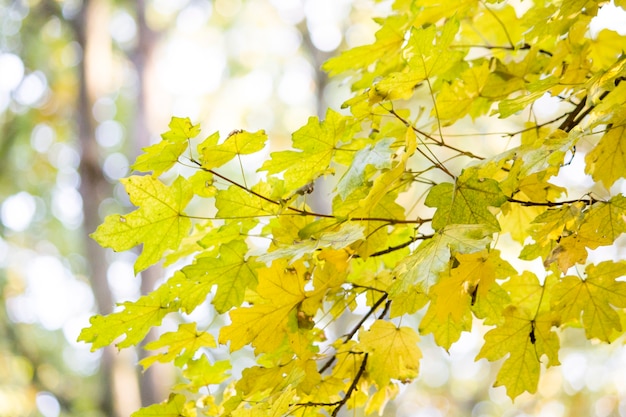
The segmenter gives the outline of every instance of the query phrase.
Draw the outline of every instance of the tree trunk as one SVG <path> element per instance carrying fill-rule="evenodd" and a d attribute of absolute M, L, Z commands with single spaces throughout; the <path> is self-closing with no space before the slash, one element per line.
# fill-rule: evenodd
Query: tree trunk
<path fill-rule="evenodd" d="M 106 315 L 113 311 L 114 300 L 107 279 L 108 264 L 105 250 L 87 235 L 95 230 L 102 220 L 99 215 L 99 206 L 103 199 L 111 195 L 111 187 L 104 177 L 99 159 L 99 154 L 94 132 L 95 124 L 92 114 L 92 108 L 95 101 L 102 92 L 112 75 L 102 71 L 110 61 L 110 46 L 103 34 L 103 24 L 108 25 L 106 0 L 84 0 L 82 9 L 74 23 L 76 38 L 83 50 L 83 59 L 78 72 L 79 88 L 76 113 L 81 161 L 79 169 L 81 179 L 80 192 L 83 204 L 85 239 L 85 252 L 88 262 L 89 275 L 99 315 Z M 132 398 L 136 387 L 136 381 L 129 380 L 125 369 L 129 368 L 127 356 L 116 354 L 114 347 L 110 346 L 103 349 L 101 364 L 102 386 L 101 409 L 109 416 L 126 417 L 139 406 L 138 398 Z M 108 28 L 104 26 L 104 34 L 108 33 Z"/>

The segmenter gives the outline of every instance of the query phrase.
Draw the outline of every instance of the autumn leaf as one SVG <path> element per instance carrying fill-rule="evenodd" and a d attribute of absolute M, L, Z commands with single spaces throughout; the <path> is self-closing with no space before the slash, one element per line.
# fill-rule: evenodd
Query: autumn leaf
<path fill-rule="evenodd" d="M 485 336 L 485 343 L 475 359 L 485 358 L 493 362 L 503 357 L 507 357 L 498 373 L 494 386 L 506 386 L 507 394 L 513 399 L 525 391 L 532 393 L 536 392 L 540 374 L 541 365 L 535 343 L 532 316 L 527 310 L 521 310 L 514 306 L 509 306 L 503 313 L 505 320 L 503 325 L 489 331 Z"/>
<path fill-rule="evenodd" d="M 622 332 L 621 315 L 617 309 L 626 307 L 626 282 L 616 280 L 626 274 L 626 263 L 622 262 L 616 263 L 607 261 L 596 265 L 589 265 L 585 270 L 586 274 L 585 278 L 570 276 L 565 277 L 556 284 L 553 297 L 556 311 L 560 311 L 562 322 L 581 322 L 588 338 L 596 338 L 606 342 L 613 342 Z"/>
<path fill-rule="evenodd" d="M 126 337 L 117 343 L 118 348 L 123 348 L 135 345 L 142 340 L 152 327 L 160 325 L 164 317 L 171 312 L 177 311 L 179 304 L 169 298 L 169 287 L 164 284 L 155 291 L 147 295 L 141 297 L 135 302 L 125 302 L 120 304 L 122 309 L 106 316 L 97 315 L 90 318 L 90 327 L 83 328 L 77 340 L 91 343 L 93 350 L 109 345 L 122 336 Z"/>
<path fill-rule="evenodd" d="M 366 169 L 370 166 L 378 170 L 391 167 L 391 156 L 394 152 L 390 147 L 396 140 L 392 138 L 387 138 L 377 142 L 375 146 L 371 147 L 369 146 L 357 152 L 350 167 L 338 182 L 337 187 L 338 192 L 342 199 L 344 199 L 357 188 L 362 185 L 366 176 Z"/>
<path fill-rule="evenodd" d="M 189 118 L 184 118 L 172 117 L 169 126 L 170 130 L 162 135 L 162 140 L 155 144 L 142 149 L 144 153 L 138 156 L 131 168 L 138 171 L 145 172 L 152 171 L 152 175 L 156 177 L 173 167 L 178 161 L 182 153 L 187 149 L 189 140 L 200 134 L 200 126 L 192 124 Z"/>
<path fill-rule="evenodd" d="M 626 128 L 624 125 L 625 119 L 617 126 L 610 128 L 601 139 L 597 146 L 590 152 L 586 155 L 586 172 L 592 175 L 593 179 L 597 181 L 601 181 L 607 189 L 611 187 L 615 181 L 626 176 L 626 147 L 624 139 Z"/>
<path fill-rule="evenodd" d="M 229 360 L 224 360 L 218 361 L 213 364 L 210 363 L 206 355 L 202 355 L 197 359 L 195 359 L 188 362 L 186 368 L 183 372 L 183 377 L 189 380 L 189 384 L 184 384 L 185 388 L 190 389 L 196 392 L 201 388 L 220 383 L 229 378 L 229 372 L 232 366 Z"/>
<path fill-rule="evenodd" d="M 404 381 L 411 380 L 417 376 L 419 368 L 419 361 L 422 355 L 417 345 L 419 339 L 417 333 L 410 327 L 397 327 L 388 321 L 376 320 L 369 329 L 359 335 L 360 344 L 369 354 L 367 369 L 378 386 L 382 387 L 388 384 L 393 379 Z"/>
<path fill-rule="evenodd" d="M 270 174 L 283 173 L 285 188 L 295 190 L 313 181 L 319 177 L 333 172 L 329 164 L 340 143 L 344 141 L 349 141 L 356 130 L 357 125 L 351 118 L 343 116 L 334 111 L 329 110 L 326 115 L 326 119 L 320 122 L 317 118 L 311 117 L 307 124 L 294 133 L 292 138 L 293 146 L 296 150 L 291 150 L 271 153 L 271 160 L 266 161 L 260 169 Z"/>
<path fill-rule="evenodd" d="M 143 243 L 144 247 L 135 263 L 135 273 L 142 271 L 159 260 L 168 249 L 175 250 L 191 227 L 191 221 L 183 212 L 192 195 L 189 185 L 183 178 L 178 177 L 170 187 L 150 176 L 134 176 L 121 180 L 124 185 L 132 203 L 140 208 L 127 215 L 108 215 L 105 220 L 91 236 L 103 247 L 109 247 L 117 251 L 124 251 Z"/>
<path fill-rule="evenodd" d="M 396 266 L 394 272 L 398 278 L 395 285 L 390 290 L 390 295 L 393 299 L 407 294 L 412 288 L 416 288 L 420 293 L 428 294 L 432 286 L 438 282 L 440 273 L 444 271 L 448 264 L 451 254 L 451 250 L 462 253 L 471 253 L 483 250 L 490 241 L 493 230 L 479 225 L 455 225 L 444 228 L 437 233 L 433 237 L 422 242 L 412 255 L 407 257 Z"/>
<path fill-rule="evenodd" d="M 200 162 L 203 168 L 209 170 L 223 165 L 239 155 L 244 155 L 254 153 L 264 148 L 267 136 L 263 130 L 253 133 L 238 130 L 231 133 L 223 143 L 219 144 L 217 142 L 219 138 L 219 133 L 214 133 L 197 146 L 200 154 Z"/>
<path fill-rule="evenodd" d="M 252 344 L 258 352 L 268 352 L 277 348 L 286 337 L 286 332 L 289 316 L 295 316 L 295 307 L 305 299 L 303 271 L 302 262 L 289 267 L 286 260 L 275 260 L 270 267 L 258 270 L 258 287 L 259 295 L 263 300 L 250 307 L 240 307 L 230 311 L 231 324 L 221 329 L 218 341 L 223 344 L 230 342 L 231 351 L 237 350 L 246 344 Z"/>
<path fill-rule="evenodd" d="M 201 299 L 205 299 L 211 288 L 215 285 L 216 289 L 212 302 L 218 312 L 226 312 L 231 308 L 239 305 L 243 302 L 246 289 L 255 289 L 257 282 L 257 269 L 263 265 L 256 261 L 256 257 L 247 257 L 247 245 L 241 240 L 234 240 L 221 245 L 217 256 L 197 257 L 192 265 L 186 266 L 183 271 L 187 278 L 195 282 L 198 287 L 197 291 L 202 292 L 197 296 Z M 185 298 L 181 302 L 186 303 Z"/>
<path fill-rule="evenodd" d="M 152 176 L 131 176 L 122 181 L 136 210 L 128 214 L 108 216 L 92 236 L 102 245 L 119 252 L 141 245 L 135 273 L 163 259 L 172 274 L 154 292 L 121 304 L 112 315 L 94 317 L 79 337 L 95 349 L 115 342 L 120 349 L 136 345 L 170 313 L 182 314 L 184 322 L 145 347 L 157 351 L 140 362 L 146 367 L 158 360 L 179 367 L 183 379 L 172 386 L 169 401 L 142 409 L 137 415 L 193 415 L 197 412 L 222 417 L 301 416 L 381 413 L 400 390 L 399 385 L 417 378 L 421 356 L 418 333 L 432 335 L 436 345 L 448 350 L 478 319 L 487 329 L 477 357 L 500 363 L 494 385 L 504 387 L 511 398 L 538 391 L 542 368 L 559 365 L 561 338 L 572 327 L 583 328 L 586 338 L 612 343 L 624 333 L 626 301 L 625 263 L 596 248 L 615 244 L 626 230 L 626 200 L 617 184 L 624 176 L 625 58 L 621 56 L 624 36 L 612 30 L 589 36 L 589 25 L 599 8 L 568 2 L 537 4 L 521 15 L 513 5 L 488 2 L 394 0 L 385 17 L 374 20 L 378 29 L 371 44 L 358 46 L 331 58 L 322 68 L 343 78 L 348 96 L 340 111 L 329 109 L 323 118 L 313 117 L 291 134 L 291 146 L 273 152 L 255 167 L 243 166 L 264 157 L 265 145 L 282 146 L 263 132 L 236 130 L 222 140 L 217 132 L 199 139 L 200 126 L 175 117 L 160 142 L 146 148 L 133 167 Z M 195 317 L 199 307 L 208 310 L 223 350 Z M 542 115 L 541 104 L 555 102 L 554 115 Z M 597 184 L 575 180 L 586 172 Z M 517 262 L 515 270 L 506 259 L 533 260 L 538 262 Z M 597 264 L 587 265 L 591 252 Z"/>
<path fill-rule="evenodd" d="M 178 330 L 161 335 L 159 339 L 146 344 L 145 349 L 150 350 L 157 350 L 163 348 L 167 348 L 166 352 L 157 355 L 149 356 L 141 360 L 140 364 L 146 369 L 156 362 L 173 362 L 178 366 L 187 363 L 200 348 L 207 348 L 216 347 L 215 340 L 211 334 L 204 332 L 200 332 L 196 330 L 196 323 L 184 323 L 179 325 Z"/>
<path fill-rule="evenodd" d="M 197 414 L 193 402 L 188 402 L 185 396 L 181 394 L 171 394 L 169 398 L 166 402 L 159 404 L 154 404 L 139 410 L 131 415 L 131 417 L 195 417 Z"/>
<path fill-rule="evenodd" d="M 498 207 L 506 201 L 506 197 L 500 190 L 497 182 L 488 178 L 479 178 L 473 174 L 466 178 L 462 176 L 456 184 L 448 183 L 442 183 L 432 188 L 426 199 L 425 204 L 438 209 L 434 216 L 432 224 L 435 229 L 439 229 L 449 224 L 483 224 L 499 230 L 499 223 L 488 207 Z"/>

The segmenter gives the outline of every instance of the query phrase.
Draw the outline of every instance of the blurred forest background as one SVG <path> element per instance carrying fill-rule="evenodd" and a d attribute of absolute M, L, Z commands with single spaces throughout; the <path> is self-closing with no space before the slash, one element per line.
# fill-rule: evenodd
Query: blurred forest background
<path fill-rule="evenodd" d="M 309 115 L 323 115 L 327 106 L 337 109 L 350 93 L 339 82 L 329 81 L 319 69 L 323 61 L 339 50 L 371 42 L 377 27 L 371 17 L 388 13 L 389 3 L 357 0 L 0 0 L 0 322 L 0 417 L 128 416 L 140 406 L 162 401 L 175 374 L 169 368 L 155 366 L 144 374 L 136 364 L 143 351 L 108 349 L 92 353 L 86 345 L 74 342 L 92 314 L 109 314 L 117 302 L 133 299 L 153 288 L 167 272 L 155 267 L 133 277 L 134 255 L 103 250 L 87 237 L 108 213 L 129 211 L 127 196 L 117 180 L 125 175 L 142 148 L 158 141 L 172 115 L 202 123 L 204 136 L 219 129 L 223 136 L 234 129 L 267 130 L 274 148 L 286 147 L 290 133 L 305 123 Z M 423 361 L 419 382 L 405 389 L 395 415 L 434 417 L 453 415 L 565 416 L 578 409 L 581 416 L 626 416 L 626 353 L 621 346 L 592 346 L 574 333 L 563 350 L 561 368 L 550 368 L 536 396 L 523 395 L 513 405 L 501 389 L 488 388 L 494 376 L 486 361 L 474 362 L 481 333 L 466 334 L 448 355 L 424 338 L 425 357 L 440 359 Z M 605 26 L 626 30 L 625 15 L 606 9 Z"/>

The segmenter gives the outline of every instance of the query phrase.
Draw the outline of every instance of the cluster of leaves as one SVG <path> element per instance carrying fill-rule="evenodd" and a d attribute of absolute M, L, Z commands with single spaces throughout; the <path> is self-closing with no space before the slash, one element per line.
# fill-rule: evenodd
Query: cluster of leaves
<path fill-rule="evenodd" d="M 504 360 L 495 381 L 513 398 L 526 391 L 535 393 L 542 367 L 558 365 L 561 329 L 581 327 L 588 338 L 612 343 L 623 334 L 626 263 L 607 259 L 596 264 L 587 262 L 588 251 L 613 244 L 626 229 L 626 198 L 608 190 L 626 174 L 626 97 L 624 37 L 605 29 L 593 40 L 587 28 L 603 2 L 584 0 L 564 2 L 540 1 L 520 16 L 511 5 L 480 2 L 395 1 L 392 14 L 380 20 L 375 43 L 350 49 L 324 64 L 331 76 L 350 76 L 354 96 L 345 103 L 346 115 L 329 109 L 323 122 L 314 117 L 292 135 L 292 149 L 273 153 L 259 168 L 260 179 L 252 185 L 243 170 L 237 178 L 223 174 L 223 165 L 266 148 L 266 133 L 236 130 L 220 141 L 218 132 L 202 139 L 199 126 L 184 118 L 173 118 L 168 131 L 135 162 L 134 170 L 152 173 L 122 180 L 136 210 L 126 215 L 110 215 L 92 236 L 102 245 L 120 251 L 144 245 L 134 267 L 137 273 L 164 258 L 168 264 L 184 261 L 184 265 L 156 290 L 106 317 L 95 316 L 79 338 L 97 348 L 116 342 L 121 349 L 136 344 L 169 313 L 190 313 L 208 300 L 216 312 L 230 318 L 215 337 L 190 320 L 145 347 L 159 352 L 141 362 L 146 368 L 155 362 L 172 362 L 182 369 L 183 383 L 175 386 L 168 401 L 137 412 L 141 415 L 318 415 L 321 410 L 334 416 L 345 406 L 379 413 L 398 392 L 398 386 L 417 377 L 420 361 L 419 335 L 432 334 L 437 344 L 447 349 L 471 328 L 475 318 L 489 327 L 477 359 Z M 456 125 L 471 126 L 472 121 L 510 118 L 519 113 L 528 117 L 524 130 L 501 135 L 504 150 L 478 155 L 484 137 L 451 137 L 445 133 Z M 596 190 L 566 197 L 567 189 L 549 182 L 574 158 L 582 158 Z M 256 362 L 236 377 L 230 375 L 230 361 L 213 361 L 211 351 L 218 345 L 228 345 L 231 353 L 251 346 Z M 545 272 L 518 271 L 501 256 L 504 233 L 519 243 L 521 260 L 541 260 Z M 316 212 L 306 204 L 319 177 L 334 178 L 329 212 Z M 532 103 L 545 95 L 561 100 L 561 116 L 544 124 L 533 120 Z M 355 318 L 343 335 L 335 336 L 327 327 L 347 314 Z M 419 327 L 398 324 L 408 315 Z"/>

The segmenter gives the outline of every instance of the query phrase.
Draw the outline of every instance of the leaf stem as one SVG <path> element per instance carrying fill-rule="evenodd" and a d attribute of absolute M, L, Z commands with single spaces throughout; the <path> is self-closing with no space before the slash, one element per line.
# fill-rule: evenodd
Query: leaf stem
<path fill-rule="evenodd" d="M 274 200 L 259 193 L 219 173 L 212 169 L 205 168 L 197 161 L 193 159 L 189 159 L 205 172 L 208 172 L 217 177 L 271 204 L 282 207 L 281 202 Z M 349 221 L 375 221 L 384 222 L 392 225 L 397 224 L 415 224 L 420 225 L 430 220 L 418 218 L 414 219 L 397 219 L 378 217 L 352 217 L 347 219 Z M 336 219 L 335 215 L 315 212 L 290 206 L 286 206 L 285 209 L 291 211 L 296 214 L 323 218 Z M 203 217 L 187 216 L 185 217 L 201 219 Z M 230 217 L 228 218 L 221 218 L 225 220 L 238 217 Z M 249 216 L 251 217 L 262 217 L 260 216 Z M 271 214 L 266 216 L 272 216 Z"/>
<path fill-rule="evenodd" d="M 475 159 L 484 160 L 485 158 L 474 154 L 468 151 L 457 148 L 442 141 L 416 127 L 409 122 L 401 116 L 393 109 L 387 109 L 383 107 L 383 108 L 395 117 L 400 121 L 406 126 L 411 128 L 415 132 L 433 141 L 435 145 L 447 148 L 456 152 L 462 155 Z M 442 169 L 439 164 L 429 159 L 429 161 L 439 168 L 448 173 L 446 169 Z"/>

